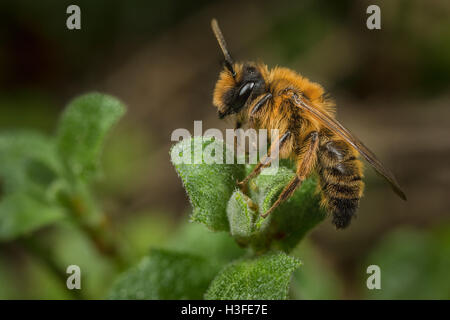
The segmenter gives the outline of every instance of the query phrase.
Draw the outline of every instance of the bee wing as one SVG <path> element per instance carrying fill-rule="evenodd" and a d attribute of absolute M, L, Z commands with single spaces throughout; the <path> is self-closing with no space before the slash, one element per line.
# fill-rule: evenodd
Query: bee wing
<path fill-rule="evenodd" d="M 397 195 L 404 200 L 406 200 L 406 196 L 400 187 L 394 176 L 368 148 L 346 128 L 336 120 L 324 113 L 308 104 L 304 99 L 294 94 L 293 100 L 294 104 L 311 115 L 322 123 L 330 130 L 345 140 L 359 152 L 376 171 L 380 175 L 385 178 Z"/>

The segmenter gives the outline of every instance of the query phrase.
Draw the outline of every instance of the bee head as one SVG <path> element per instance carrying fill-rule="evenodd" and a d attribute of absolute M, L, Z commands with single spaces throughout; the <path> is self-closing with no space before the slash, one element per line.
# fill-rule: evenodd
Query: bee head
<path fill-rule="evenodd" d="M 233 69 L 237 72 L 234 77 L 227 67 L 225 66 L 220 74 L 214 90 L 213 99 L 214 106 L 218 108 L 219 119 L 229 115 L 238 113 L 251 103 L 253 99 L 265 91 L 265 83 L 263 73 L 265 73 L 265 66 L 259 66 L 251 62 L 242 64 L 238 63 L 233 64 Z"/>
<path fill-rule="evenodd" d="M 264 92 L 265 86 L 264 76 L 268 71 L 264 65 L 257 65 L 251 62 L 245 63 L 235 63 L 232 58 L 229 52 L 225 41 L 221 31 L 218 25 L 217 20 L 213 19 L 211 23 L 212 28 L 224 56 L 224 68 L 220 74 L 214 90 L 213 103 L 218 109 L 219 118 L 223 118 L 228 115 L 239 113 L 253 98 Z"/>

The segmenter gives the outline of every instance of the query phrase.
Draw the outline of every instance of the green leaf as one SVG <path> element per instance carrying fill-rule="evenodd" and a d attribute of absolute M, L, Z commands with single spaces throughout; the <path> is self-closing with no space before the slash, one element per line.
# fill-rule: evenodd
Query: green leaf
<path fill-rule="evenodd" d="M 71 173 L 78 177 L 89 178 L 93 176 L 98 168 L 100 154 L 105 136 L 108 131 L 118 120 L 125 113 L 125 108 L 121 102 L 115 98 L 111 96 L 98 93 L 89 93 L 81 96 L 72 101 L 65 110 L 60 120 L 57 136 L 57 146 L 60 156 Z"/>
<path fill-rule="evenodd" d="M 225 142 L 209 138 L 195 137 L 191 139 L 185 139 L 174 146 L 171 150 L 171 158 L 177 172 L 181 178 L 190 200 L 193 208 L 193 212 L 191 216 L 191 220 L 205 224 L 209 228 L 216 231 L 225 230 L 229 230 L 229 227 L 226 210 L 228 201 L 236 188 L 236 182 L 244 178 L 245 168 L 244 164 L 237 164 L 233 159 L 233 164 L 226 164 L 227 155 L 229 155 L 229 150 Z M 211 163 L 207 161 L 206 155 L 210 155 L 217 156 L 223 160 L 223 164 Z M 200 160 L 196 163 L 196 158 Z"/>
<path fill-rule="evenodd" d="M 208 290 L 205 295 L 205 299 L 218 299 L 222 300 L 233 299 L 246 299 L 251 300 L 274 299 L 286 299 L 287 297 L 291 276 L 295 269 L 301 265 L 300 261 L 281 252 L 267 254 L 256 258 L 239 260 L 230 264 L 222 270 L 212 282 Z"/>
<path fill-rule="evenodd" d="M 235 164 L 219 164 L 206 161 L 204 157 L 209 154 L 212 150 L 221 155 L 220 160 L 227 159 L 227 147 L 223 142 L 208 138 L 197 137 L 184 140 L 173 147 L 171 151 L 171 157 L 176 169 L 182 180 L 193 207 L 191 220 L 203 223 L 212 230 L 218 231 L 222 230 L 229 231 L 239 244 L 246 246 L 250 245 L 258 254 L 272 249 L 281 250 L 288 252 L 294 248 L 307 232 L 324 219 L 326 214 L 320 207 L 320 197 L 316 190 L 316 178 L 307 179 L 291 198 L 284 203 L 267 218 L 263 219 L 259 216 L 267 211 L 276 200 L 283 189 L 295 175 L 293 171 L 285 167 L 280 167 L 276 174 L 269 175 L 265 169 L 256 179 L 249 182 L 250 192 L 250 198 L 236 188 L 236 182 L 244 178 L 251 170 L 251 166 Z M 192 163 L 197 153 L 198 163 Z"/>
<path fill-rule="evenodd" d="M 39 192 L 44 192 L 50 185 L 56 181 L 60 171 L 60 164 L 54 146 L 53 140 L 41 134 L 29 131 L 17 131 L 15 132 L 5 132 L 0 135 L 0 181 L 3 193 L 22 192 L 26 191 Z"/>
<path fill-rule="evenodd" d="M 251 199 L 244 194 L 240 190 L 236 190 L 233 194 L 231 198 L 228 203 L 227 212 L 228 218 L 230 225 L 230 233 L 238 242 L 242 243 L 246 243 L 250 238 L 254 230 L 254 221 L 257 214 L 254 210 L 254 205 Z"/>
<path fill-rule="evenodd" d="M 271 248 L 290 252 L 308 232 L 319 223 L 325 219 L 327 213 L 320 207 L 320 195 L 316 192 L 317 186 L 316 178 L 313 176 L 305 180 L 300 188 L 287 200 L 283 203 L 266 218 L 259 217 L 256 222 L 256 228 L 260 231 L 253 244 L 256 249 L 267 248 L 269 241 Z M 293 171 L 284 167 L 280 167 L 276 175 L 268 175 L 260 174 L 253 183 L 254 188 L 250 186 L 250 191 L 252 199 L 258 203 L 259 210 L 259 214 L 265 213 L 277 199 L 284 188 L 295 175 Z"/>
<path fill-rule="evenodd" d="M 14 239 L 15 238 L 31 232 L 46 225 L 53 223 L 65 217 L 65 211 L 59 207 L 34 198 L 29 195 L 20 193 L 13 193 L 15 194 L 5 195 L 0 203 L 0 239 L 1 241 Z"/>
<path fill-rule="evenodd" d="M 56 196 L 55 191 L 61 182 L 60 177 L 61 168 L 54 146 L 53 140 L 41 134 L 25 131 L 1 133 L 0 137 L 0 184 L 2 195 L 0 195 L 0 240 L 10 240 L 31 232 L 46 225 L 53 223 L 64 217 L 65 212 L 56 202 Z"/>
<path fill-rule="evenodd" d="M 320 196 L 316 190 L 316 180 L 314 176 L 305 180 L 300 188 L 287 200 L 283 203 L 266 218 L 262 218 L 261 214 L 265 213 L 278 198 L 283 189 L 295 175 L 292 170 L 280 165 L 276 174 L 268 175 L 265 170 L 255 179 L 249 182 L 250 199 L 237 190 L 228 203 L 228 215 L 232 234 L 238 242 L 244 245 L 250 245 L 255 252 L 260 253 L 272 249 L 290 252 L 312 228 L 325 219 L 326 213 L 320 206 Z M 246 169 L 251 172 L 251 167 Z"/>
<path fill-rule="evenodd" d="M 203 257 L 187 253 L 176 252 L 167 250 L 157 250 L 153 249 L 150 254 L 142 260 L 138 266 L 131 269 L 124 274 L 116 281 L 111 290 L 109 296 L 110 299 L 201 299 L 210 282 L 218 271 L 218 266 Z"/>

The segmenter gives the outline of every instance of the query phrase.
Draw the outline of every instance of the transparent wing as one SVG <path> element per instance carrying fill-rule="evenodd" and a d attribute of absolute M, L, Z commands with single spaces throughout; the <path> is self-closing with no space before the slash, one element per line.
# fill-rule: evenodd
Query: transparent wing
<path fill-rule="evenodd" d="M 305 99 L 294 94 L 292 100 L 294 104 L 318 120 L 330 130 L 345 140 L 357 150 L 377 172 L 380 175 L 389 183 L 395 193 L 404 200 L 406 200 L 406 195 L 401 189 L 393 174 L 377 158 L 372 151 L 371 151 L 357 138 L 347 129 L 336 120 L 324 113 L 308 104 L 308 103 Z"/>

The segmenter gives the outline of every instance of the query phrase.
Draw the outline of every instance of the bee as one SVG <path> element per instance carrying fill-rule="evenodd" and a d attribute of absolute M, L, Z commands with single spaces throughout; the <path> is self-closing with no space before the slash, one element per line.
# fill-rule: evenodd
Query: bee
<path fill-rule="evenodd" d="M 311 173 L 316 172 L 319 180 L 318 187 L 321 194 L 321 204 L 332 217 L 332 222 L 338 230 L 348 226 L 355 215 L 364 191 L 363 174 L 363 165 L 358 156 L 362 156 L 390 185 L 395 193 L 405 201 L 406 196 L 393 175 L 361 141 L 335 119 L 335 105 L 320 85 L 311 81 L 292 70 L 282 67 L 268 68 L 264 63 L 246 62 L 236 62 L 232 59 L 217 21 L 213 18 L 211 26 L 224 57 L 224 67 L 215 86 L 213 94 L 213 104 L 218 110 L 219 119 L 235 115 L 237 128 L 244 124 L 256 129 L 278 129 L 280 134 L 267 153 L 244 180 L 238 183 L 243 190 L 251 178 L 255 178 L 275 157 L 275 153 L 281 158 L 290 158 L 296 163 L 296 174 L 283 190 L 269 210 L 261 215 L 266 217 L 283 202 L 287 200 Z"/>

